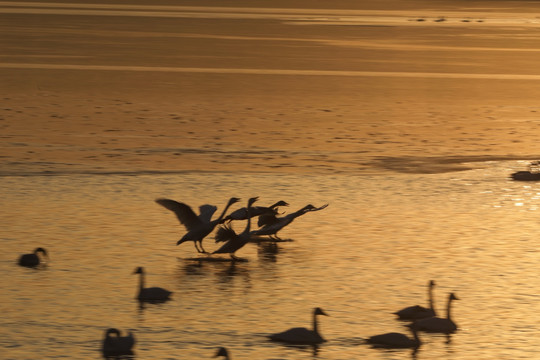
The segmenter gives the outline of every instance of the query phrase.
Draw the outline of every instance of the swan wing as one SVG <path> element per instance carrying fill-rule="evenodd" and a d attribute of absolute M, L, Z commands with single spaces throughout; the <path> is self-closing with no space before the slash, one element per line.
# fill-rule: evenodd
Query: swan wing
<path fill-rule="evenodd" d="M 308 211 L 318 211 L 326 208 L 330 204 L 325 204 L 317 208 L 315 207 L 306 209 L 306 213 Z"/>
<path fill-rule="evenodd" d="M 188 231 L 190 231 L 202 225 L 201 219 L 194 213 L 190 206 L 183 203 L 178 202 L 174 200 L 160 198 L 155 200 L 155 202 L 169 210 L 174 212 L 180 223 L 184 225 Z"/>
<path fill-rule="evenodd" d="M 221 242 L 229 241 L 233 239 L 237 236 L 236 232 L 229 226 L 220 226 L 217 231 L 216 233 L 215 240 L 216 243 Z"/>
<path fill-rule="evenodd" d="M 217 210 L 216 206 L 206 204 L 199 207 L 200 214 L 199 217 L 200 220 L 205 223 L 209 223 L 210 222 L 213 215 Z"/>
<path fill-rule="evenodd" d="M 297 327 L 275 334 L 269 335 L 269 338 L 274 341 L 279 341 L 297 344 L 312 344 L 324 342 L 323 338 L 312 330 L 302 327 Z"/>

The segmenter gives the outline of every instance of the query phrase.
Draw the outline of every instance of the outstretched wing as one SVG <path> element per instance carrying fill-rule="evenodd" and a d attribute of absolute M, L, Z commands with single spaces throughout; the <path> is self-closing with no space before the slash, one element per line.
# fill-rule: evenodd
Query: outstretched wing
<path fill-rule="evenodd" d="M 202 224 L 201 220 L 199 218 L 188 205 L 173 200 L 160 198 L 154 201 L 167 209 L 173 211 L 180 222 L 180 223 L 184 225 L 189 232 Z"/>
<path fill-rule="evenodd" d="M 219 227 L 217 233 L 216 231 L 215 241 L 216 243 L 220 242 L 224 242 L 228 241 L 237 237 L 237 235 L 235 231 L 229 226 L 224 225 L 226 226 L 221 226 Z"/>
<path fill-rule="evenodd" d="M 211 221 L 213 214 L 217 211 L 217 207 L 212 205 L 203 205 L 199 207 L 200 212 L 199 219 L 203 222 L 209 223 Z"/>

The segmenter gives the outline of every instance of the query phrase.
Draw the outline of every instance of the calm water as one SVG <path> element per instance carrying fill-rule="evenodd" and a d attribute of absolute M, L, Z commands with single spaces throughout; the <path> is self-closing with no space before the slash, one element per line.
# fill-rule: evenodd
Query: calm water
<path fill-rule="evenodd" d="M 443 314 L 447 295 L 453 290 L 459 296 L 452 313 L 460 328 L 448 344 L 445 336 L 425 335 L 417 359 L 531 359 L 537 356 L 539 295 L 538 266 L 540 184 L 508 181 L 508 173 L 524 166 L 524 162 L 495 162 L 484 164 L 485 169 L 432 175 L 325 176 L 200 174 L 119 176 L 97 175 L 2 177 L 0 192 L 2 196 L 0 238 L 3 244 L 0 260 L 3 289 L 0 304 L 3 314 L 0 341 L 4 359 L 97 359 L 103 330 L 109 327 L 134 330 L 137 340 L 134 359 L 180 359 L 210 358 L 218 346 L 228 346 L 234 359 L 411 359 L 411 350 L 377 350 L 362 344 L 362 339 L 377 333 L 406 330 L 390 313 L 406 306 L 427 303 L 426 286 L 430 279 L 436 280 L 435 297 L 436 309 Z M 185 259 L 197 255 L 191 243 L 175 246 L 183 231 L 173 214 L 153 202 L 156 197 L 168 197 L 197 206 L 204 203 L 216 204 L 220 211 L 230 195 L 246 198 L 259 195 L 261 204 L 269 204 L 281 199 L 290 203 L 290 212 L 308 203 L 318 206 L 329 202 L 329 208 L 299 218 L 279 235 L 295 241 L 280 244 L 277 249 L 249 244 L 236 254 L 250 261 L 241 263 L 197 263 Z M 267 341 L 265 335 L 296 326 L 310 326 L 312 307 L 320 306 L 331 316 L 320 319 L 321 333 L 329 340 L 316 351 L 308 347 L 289 347 Z M 138 278 L 131 274 L 137 265 L 147 268 L 147 284 L 174 290 L 173 301 L 140 309 L 134 299 Z M 23 269 L 15 264 L 18 255 L 39 246 L 45 247 L 50 253 L 50 264 L 42 270 Z M 206 249 L 214 249 L 212 236 L 205 240 Z"/>

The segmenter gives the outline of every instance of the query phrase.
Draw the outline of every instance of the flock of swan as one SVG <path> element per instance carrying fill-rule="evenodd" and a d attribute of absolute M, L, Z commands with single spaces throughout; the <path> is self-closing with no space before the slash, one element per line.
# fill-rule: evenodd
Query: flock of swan
<path fill-rule="evenodd" d="M 226 216 L 227 210 L 241 199 L 231 197 L 224 209 L 217 219 L 211 220 L 217 208 L 211 205 L 201 205 L 197 216 L 189 205 L 168 199 L 157 199 L 156 202 L 174 213 L 187 232 L 178 240 L 177 245 L 192 240 L 196 250 L 210 257 L 214 254 L 229 254 L 232 261 L 238 260 L 234 253 L 258 236 L 268 236 L 268 241 L 279 241 L 278 232 L 298 217 L 312 211 L 317 211 L 325 208 L 327 204 L 317 208 L 312 205 L 305 206 L 295 212 L 279 217 L 278 208 L 289 204 L 281 200 L 267 207 L 252 205 L 259 200 L 257 196 L 248 199 L 246 207 L 237 210 Z M 427 307 L 417 305 L 404 308 L 394 313 L 400 320 L 411 322 L 407 325 L 413 336 L 412 338 L 402 333 L 393 332 L 367 337 L 364 342 L 375 347 L 390 348 L 412 348 L 416 350 L 422 345 L 418 333 L 422 331 L 450 334 L 457 330 L 457 326 L 451 318 L 451 306 L 453 301 L 458 299 L 454 293 L 449 293 L 445 318 L 437 316 L 433 300 L 434 280 L 428 283 L 428 293 L 429 303 Z M 317 316 L 328 314 L 317 306 L 312 312 L 312 328 L 296 327 L 280 332 L 268 335 L 269 340 L 293 344 L 313 345 L 322 343 L 326 341 L 319 332 Z M 110 328 L 105 331 L 101 349 L 105 355 L 130 354 L 136 342 L 134 335 L 130 332 L 124 337 L 118 329 Z M 172 292 L 160 287 L 145 287 L 145 272 L 143 267 L 137 267 L 133 273 L 139 275 L 139 283 L 136 299 L 141 302 L 159 303 L 170 300 Z M 38 267 L 48 256 L 47 250 L 39 246 L 33 253 L 21 255 L 18 261 L 19 265 L 27 267 Z M 202 244 L 203 239 L 213 232 L 219 224 L 215 237 L 216 243 L 224 243 L 219 248 L 211 253 L 205 251 Z M 244 230 L 238 234 L 231 226 L 231 221 L 247 220 Z M 214 357 L 231 358 L 226 348 L 222 347 L 217 350 Z M 258 217 L 258 230 L 250 230 L 253 217 Z"/>
<path fill-rule="evenodd" d="M 173 200 L 161 198 L 154 200 L 160 205 L 173 212 L 187 231 L 177 243 L 179 245 L 187 241 L 193 241 L 196 250 L 209 256 L 216 254 L 229 254 L 232 261 L 240 260 L 234 254 L 249 242 L 260 236 L 268 236 L 269 241 L 282 241 L 276 234 L 300 216 L 310 212 L 325 209 L 329 204 L 318 207 L 309 204 L 288 215 L 280 216 L 277 208 L 290 205 L 282 200 L 268 206 L 253 206 L 259 197 L 248 198 L 246 207 L 236 210 L 225 216 L 229 208 L 241 199 L 232 196 L 227 203 L 224 209 L 217 219 L 211 220 L 218 207 L 211 205 L 203 205 L 199 207 L 199 215 L 196 215 L 190 206 Z M 136 341 L 132 332 L 122 337 L 121 331 L 115 328 L 109 328 L 105 332 L 102 342 L 101 350 L 105 356 L 131 354 Z M 305 328 L 295 328 L 268 336 L 272 340 L 296 343 L 305 343 L 312 344 L 324 341 L 317 331 L 316 315 L 326 315 L 320 308 L 316 308 L 313 317 L 313 331 Z M 133 273 L 139 275 L 139 284 L 136 299 L 140 302 L 158 303 L 168 301 L 173 293 L 161 287 L 145 287 L 145 271 L 143 267 L 137 267 Z M 31 268 L 35 268 L 46 263 L 48 259 L 48 253 L 44 248 L 38 247 L 31 253 L 21 255 L 18 260 L 18 265 Z M 203 239 L 210 235 L 219 224 L 215 237 L 216 243 L 224 243 L 218 249 L 209 254 L 202 245 Z M 231 225 L 231 221 L 247 220 L 246 226 L 242 232 L 237 233 Z M 214 357 L 222 356 L 229 360 L 228 350 L 222 347 L 218 349 Z M 258 217 L 258 230 L 251 230 L 251 223 L 253 217 Z"/>

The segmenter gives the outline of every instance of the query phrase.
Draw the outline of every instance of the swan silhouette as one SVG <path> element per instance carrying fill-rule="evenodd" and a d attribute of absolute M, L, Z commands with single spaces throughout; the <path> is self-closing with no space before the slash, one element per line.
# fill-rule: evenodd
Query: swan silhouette
<path fill-rule="evenodd" d="M 224 347 L 219 347 L 217 351 L 213 357 L 215 358 L 221 356 L 222 356 L 227 360 L 231 360 L 230 356 L 229 355 L 228 350 Z"/>
<path fill-rule="evenodd" d="M 413 335 L 413 338 L 409 338 L 407 335 L 400 333 L 393 332 L 369 337 L 366 341 L 367 343 L 371 344 L 375 347 L 390 348 L 419 348 L 421 344 L 417 331 L 416 327 L 411 327 L 410 329 Z"/>
<path fill-rule="evenodd" d="M 144 275 L 145 277 L 145 272 L 143 267 L 137 267 L 133 274 L 140 274 L 139 283 L 139 290 L 137 295 L 137 299 L 142 302 L 163 302 L 169 300 L 170 296 L 173 293 L 163 288 L 158 287 L 154 287 L 144 288 L 145 282 Z"/>
<path fill-rule="evenodd" d="M 241 208 L 234 211 L 224 218 L 224 221 L 241 220 L 245 220 L 249 217 L 254 217 L 261 216 L 267 214 L 276 216 L 277 212 L 277 207 L 284 206 L 288 206 L 289 204 L 282 200 L 281 200 L 267 207 L 261 206 L 256 206 L 251 208 L 249 215 L 248 215 L 246 207 Z"/>
<path fill-rule="evenodd" d="M 133 347 L 135 343 L 134 335 L 130 332 L 127 336 L 121 336 L 120 331 L 115 328 L 110 328 L 105 332 L 105 336 L 102 343 L 102 352 L 106 354 L 117 355 L 126 354 L 130 354 Z M 111 336 L 113 334 L 116 336 Z"/>
<path fill-rule="evenodd" d="M 329 205 L 327 204 L 317 208 L 310 204 L 309 204 L 295 212 L 279 218 L 274 216 L 264 217 L 267 219 L 264 225 L 260 229 L 250 232 L 254 235 L 260 236 L 265 235 L 269 236 L 273 240 L 278 240 L 276 241 L 283 240 L 277 236 L 277 232 L 294 221 L 298 217 L 312 211 L 318 211 L 325 208 Z"/>
<path fill-rule="evenodd" d="M 418 305 L 407 307 L 401 310 L 393 313 L 397 315 L 400 320 L 412 320 L 430 317 L 437 316 L 434 308 L 433 293 L 433 289 L 435 285 L 435 281 L 431 280 L 428 285 L 428 290 L 429 308 Z"/>
<path fill-rule="evenodd" d="M 211 254 L 224 253 L 229 253 L 233 260 L 238 260 L 234 253 L 248 243 L 251 237 L 250 231 L 251 225 L 251 214 L 252 204 L 258 200 L 258 197 L 253 197 L 248 200 L 247 207 L 247 223 L 245 228 L 242 233 L 238 234 L 229 226 L 223 226 L 219 228 L 216 234 L 215 241 L 218 242 L 228 241 L 219 248 Z"/>
<path fill-rule="evenodd" d="M 33 253 L 25 254 L 21 255 L 18 260 L 18 265 L 28 267 L 34 267 L 38 266 L 41 262 L 40 256 L 37 254 L 42 253 L 44 257 L 48 257 L 47 251 L 43 248 L 39 247 L 35 249 Z"/>
<path fill-rule="evenodd" d="M 415 328 L 420 331 L 442 333 L 449 334 L 454 332 L 457 330 L 457 326 L 451 318 L 451 306 L 453 300 L 459 300 L 454 293 L 450 293 L 448 298 L 447 307 L 447 318 L 434 317 L 426 318 L 417 320 L 412 324 L 407 325 L 412 328 Z"/>
<path fill-rule="evenodd" d="M 241 199 L 233 197 L 229 199 L 229 201 L 221 214 L 216 220 L 210 220 L 217 209 L 218 208 L 212 205 L 203 205 L 199 207 L 200 213 L 199 217 L 193 211 L 190 206 L 173 200 L 160 198 L 154 201 L 167 209 L 173 211 L 181 224 L 183 224 L 188 232 L 177 242 L 177 246 L 187 241 L 193 241 L 196 249 L 200 253 L 206 253 L 202 245 L 202 240 L 213 231 L 216 225 L 223 222 L 223 219 L 229 207 Z"/>
<path fill-rule="evenodd" d="M 268 336 L 271 340 L 284 342 L 294 344 L 317 344 L 327 341 L 319 334 L 318 327 L 317 316 L 322 315 L 329 316 L 320 308 L 318 307 L 313 310 L 313 330 L 310 330 L 304 327 L 300 327 L 292 328 L 283 332 L 278 333 L 274 334 Z"/>

